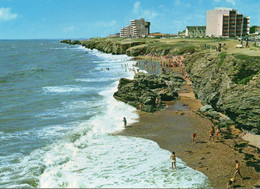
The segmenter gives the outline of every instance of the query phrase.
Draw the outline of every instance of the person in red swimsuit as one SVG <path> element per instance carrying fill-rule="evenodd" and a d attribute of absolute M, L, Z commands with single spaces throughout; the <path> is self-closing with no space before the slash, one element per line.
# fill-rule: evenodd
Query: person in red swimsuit
<path fill-rule="evenodd" d="M 196 137 L 196 133 L 194 132 L 193 131 L 192 138 L 192 144 L 195 144 Z"/>

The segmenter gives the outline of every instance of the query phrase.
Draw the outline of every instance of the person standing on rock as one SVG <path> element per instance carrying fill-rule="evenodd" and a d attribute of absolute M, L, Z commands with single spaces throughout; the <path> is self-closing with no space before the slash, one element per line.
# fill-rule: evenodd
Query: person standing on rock
<path fill-rule="evenodd" d="M 139 106 L 140 111 L 142 111 L 143 104 L 142 102 Z"/>
<path fill-rule="evenodd" d="M 125 117 L 123 118 L 124 126 L 125 128 L 127 125 L 127 121 Z"/>
<path fill-rule="evenodd" d="M 156 108 L 159 104 L 159 100 L 158 97 L 156 97 L 155 102 Z"/>
<path fill-rule="evenodd" d="M 172 170 L 173 168 L 173 164 L 174 166 L 177 171 L 176 164 L 176 157 L 175 152 L 172 152 L 171 156 L 170 157 L 171 161 L 172 159 Z"/>
<path fill-rule="evenodd" d="M 212 126 L 210 132 L 209 133 L 210 137 L 209 135 L 209 141 L 212 139 L 213 144 L 214 142 L 214 137 L 215 131 L 214 126 Z"/>
<path fill-rule="evenodd" d="M 216 134 L 218 140 L 220 136 L 220 130 L 219 125 L 216 131 Z"/>

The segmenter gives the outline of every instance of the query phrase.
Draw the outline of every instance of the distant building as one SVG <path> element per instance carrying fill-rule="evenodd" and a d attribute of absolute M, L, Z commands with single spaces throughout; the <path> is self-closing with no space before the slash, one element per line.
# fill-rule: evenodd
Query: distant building
<path fill-rule="evenodd" d="M 186 29 L 182 31 L 178 31 L 178 36 L 185 36 L 186 32 Z"/>
<path fill-rule="evenodd" d="M 249 33 L 250 17 L 244 17 L 243 14 L 240 14 L 235 10 L 231 8 L 215 8 L 215 10 L 211 10 L 207 11 L 206 35 L 209 36 L 213 36 L 217 37 L 224 36 L 228 37 L 243 36 L 248 35 Z"/>
<path fill-rule="evenodd" d="M 150 38 L 158 38 L 165 37 L 166 34 L 158 33 L 152 33 L 147 36 Z"/>
<path fill-rule="evenodd" d="M 120 33 L 115 33 L 117 34 L 110 34 L 109 37 L 120 37 Z"/>
<path fill-rule="evenodd" d="M 120 30 L 120 37 L 122 37 L 126 38 L 131 37 L 131 26 L 129 25 L 125 27 Z"/>
<path fill-rule="evenodd" d="M 150 22 L 146 22 L 142 17 L 140 20 L 131 20 L 131 24 L 125 27 L 120 30 L 120 37 L 129 38 L 129 37 L 133 38 L 146 37 L 150 32 Z"/>
<path fill-rule="evenodd" d="M 260 26 L 259 26 L 255 28 L 255 32 L 256 34 L 260 34 Z"/>
<path fill-rule="evenodd" d="M 151 33 L 147 36 L 150 38 L 172 38 L 178 36 L 174 34 L 165 34 L 157 32 L 158 33 Z"/>
<path fill-rule="evenodd" d="M 191 36 L 195 37 L 196 36 L 200 36 L 202 37 L 206 35 L 206 26 L 187 26 L 185 32 L 185 36 Z"/>

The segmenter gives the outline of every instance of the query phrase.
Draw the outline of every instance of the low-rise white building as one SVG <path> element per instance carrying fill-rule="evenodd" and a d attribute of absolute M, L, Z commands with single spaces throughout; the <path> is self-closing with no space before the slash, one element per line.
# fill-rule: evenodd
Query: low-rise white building
<path fill-rule="evenodd" d="M 206 26 L 187 26 L 185 32 L 185 36 L 200 37 L 202 37 L 206 35 Z"/>

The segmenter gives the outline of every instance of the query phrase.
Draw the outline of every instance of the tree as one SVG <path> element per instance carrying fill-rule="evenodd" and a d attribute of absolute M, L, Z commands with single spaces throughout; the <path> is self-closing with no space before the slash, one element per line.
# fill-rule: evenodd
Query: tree
<path fill-rule="evenodd" d="M 255 28 L 258 26 L 255 25 L 253 26 L 251 26 L 250 29 L 250 34 L 255 33 Z"/>

